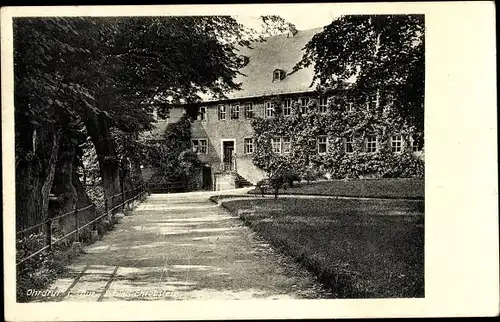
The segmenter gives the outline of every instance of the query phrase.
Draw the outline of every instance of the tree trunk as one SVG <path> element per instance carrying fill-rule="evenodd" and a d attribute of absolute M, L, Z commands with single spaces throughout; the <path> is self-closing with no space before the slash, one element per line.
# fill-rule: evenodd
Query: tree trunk
<path fill-rule="evenodd" d="M 64 135 L 61 141 L 54 180 L 54 194 L 59 198 L 60 213 L 65 213 L 74 210 L 77 202 L 77 193 L 72 181 L 73 181 L 73 167 L 75 156 L 75 145 L 70 139 L 69 135 Z"/>
<path fill-rule="evenodd" d="M 103 185 L 105 197 L 108 198 L 120 192 L 120 173 L 118 158 L 114 141 L 113 141 L 107 119 L 107 117 L 102 113 L 98 115 L 89 112 L 85 124 L 88 132 L 95 147 L 98 159 Z"/>
<path fill-rule="evenodd" d="M 70 134 L 64 134 L 61 140 L 54 180 L 53 192 L 59 197 L 59 214 L 73 212 L 75 208 L 82 209 L 92 203 L 79 179 L 77 172 L 76 143 L 71 138 Z M 72 214 L 60 219 L 56 223 L 63 235 L 72 231 L 76 228 L 76 216 Z M 95 213 L 93 209 L 88 209 L 83 214 L 79 212 L 79 220 L 81 224 L 95 218 Z"/>
<path fill-rule="evenodd" d="M 46 125 L 38 127 L 36 132 L 34 126 L 23 124 L 23 129 L 18 134 L 20 150 L 16 151 L 16 158 L 18 159 L 16 163 L 16 228 L 21 229 L 26 228 L 42 221 L 48 216 L 48 205 L 49 194 L 51 190 L 56 166 L 60 137 L 59 131 L 52 125 Z"/>

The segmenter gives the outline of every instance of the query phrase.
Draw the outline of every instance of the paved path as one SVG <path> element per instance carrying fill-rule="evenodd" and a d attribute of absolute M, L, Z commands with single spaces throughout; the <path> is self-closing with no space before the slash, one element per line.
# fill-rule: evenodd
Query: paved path
<path fill-rule="evenodd" d="M 78 257 L 70 267 L 68 273 L 60 278 L 51 286 L 52 296 L 45 296 L 41 301 L 102 301 L 125 300 L 179 300 L 218 299 L 253 299 L 260 298 L 273 299 L 328 298 L 329 294 L 323 290 L 314 277 L 289 258 L 276 253 L 238 219 L 207 199 L 212 193 L 193 193 L 152 195 L 129 215 L 123 218 L 113 231 L 109 232 L 99 241 L 85 249 L 85 254 Z"/>

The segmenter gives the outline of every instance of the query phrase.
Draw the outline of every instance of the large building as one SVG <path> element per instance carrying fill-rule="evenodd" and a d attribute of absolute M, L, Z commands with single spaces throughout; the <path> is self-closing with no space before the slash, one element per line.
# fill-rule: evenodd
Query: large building
<path fill-rule="evenodd" d="M 230 92 L 225 100 L 204 100 L 198 108 L 197 118 L 191 122 L 191 132 L 193 147 L 198 153 L 199 159 L 207 165 L 200 174 L 200 184 L 203 188 L 216 190 L 230 188 L 246 183 L 254 184 L 265 176 L 264 172 L 253 163 L 252 156 L 256 149 L 252 121 L 256 118 L 273 119 L 277 111 L 275 107 L 276 97 L 279 97 L 279 113 L 285 117 L 294 113 L 291 106 L 298 106 L 301 114 L 307 113 L 310 100 L 316 102 L 316 113 L 327 114 L 327 98 L 319 97 L 311 83 L 313 79 L 313 67 L 304 68 L 290 74 L 294 66 L 302 57 L 304 47 L 314 35 L 323 29 L 319 28 L 270 37 L 263 42 L 254 42 L 250 48 L 242 48 L 240 52 L 250 58 L 248 63 L 237 77 L 236 82 L 241 83 L 241 90 Z M 186 111 L 180 107 L 171 108 L 168 118 L 157 117 L 156 129 L 147 135 L 149 139 L 154 139 L 163 132 L 168 123 L 176 122 Z M 291 139 L 287 137 L 278 137 L 271 142 L 273 153 L 285 154 L 290 153 Z M 323 148 L 322 137 L 318 143 L 319 150 Z M 325 150 L 327 143 L 325 137 Z"/>

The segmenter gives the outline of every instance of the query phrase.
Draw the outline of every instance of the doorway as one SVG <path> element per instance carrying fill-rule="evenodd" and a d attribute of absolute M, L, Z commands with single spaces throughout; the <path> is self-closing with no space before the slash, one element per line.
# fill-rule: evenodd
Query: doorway
<path fill-rule="evenodd" d="M 234 162 L 233 157 L 234 159 L 235 140 L 233 139 L 226 139 L 228 140 L 223 139 L 222 142 L 222 150 L 221 159 L 225 171 L 226 170 L 232 170 Z"/>
<path fill-rule="evenodd" d="M 212 172 L 210 167 L 206 166 L 205 165 L 202 169 L 202 190 L 208 190 L 206 191 L 212 190 Z"/>

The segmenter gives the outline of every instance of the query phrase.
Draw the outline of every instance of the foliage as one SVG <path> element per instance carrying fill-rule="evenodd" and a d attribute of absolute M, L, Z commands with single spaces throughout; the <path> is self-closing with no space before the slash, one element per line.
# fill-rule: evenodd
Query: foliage
<path fill-rule="evenodd" d="M 186 154 L 191 148 L 191 143 L 190 120 L 187 114 L 178 121 L 174 123 L 170 123 L 165 130 L 163 136 L 162 140 L 150 142 L 147 151 L 148 155 L 146 160 L 148 165 L 155 169 L 156 173 L 155 177 L 167 181 L 174 181 L 186 178 L 191 170 L 190 161 L 194 157 L 190 154 Z"/>
<path fill-rule="evenodd" d="M 90 140 L 88 140 L 80 146 L 80 153 L 79 157 L 80 169 L 80 178 L 81 182 L 85 185 L 97 185 L 102 183 L 98 161 L 97 154 L 94 146 Z"/>
<path fill-rule="evenodd" d="M 256 190 L 257 188 L 260 192 L 262 196 L 264 196 L 266 192 L 269 185 L 269 180 L 267 179 L 261 179 L 263 180 L 259 180 L 256 184 Z"/>
<path fill-rule="evenodd" d="M 305 53 L 301 61 L 295 66 L 294 70 L 314 64 L 315 75 L 313 82 L 318 81 L 319 88 L 349 88 L 355 92 L 355 96 L 363 96 L 376 90 L 388 93 L 395 100 L 398 111 L 420 131 L 423 131 L 425 63 L 424 56 L 424 15 L 348 15 L 335 20 L 321 32 L 315 35 L 305 47 Z"/>
<path fill-rule="evenodd" d="M 308 185 L 311 181 L 314 181 L 320 177 L 320 173 L 319 172 L 316 168 L 311 165 L 308 165 L 304 170 L 302 174 L 304 181 L 305 179 Z"/>
<path fill-rule="evenodd" d="M 140 132 L 151 128 L 153 103 L 172 103 L 196 101 L 201 93 L 211 93 L 216 97 L 239 87 L 233 80 L 246 61 L 235 49 L 247 30 L 229 16 L 207 16 L 185 17 L 21 17 L 14 19 L 14 74 L 16 86 L 14 90 L 16 146 L 16 176 L 24 175 L 27 169 L 45 169 L 43 184 L 39 171 L 30 171 L 17 191 L 21 192 L 23 187 L 34 196 L 22 196 L 45 205 L 52 182 L 53 162 L 46 166 L 51 151 L 57 151 L 58 140 L 54 139 L 54 149 L 36 148 L 34 143 L 43 138 L 44 142 L 40 147 L 51 146 L 52 133 L 62 133 L 65 139 L 78 147 L 77 153 L 81 159 L 89 135 L 96 148 L 97 160 L 105 189 L 107 194 L 113 193 L 119 176 L 125 177 L 128 161 L 144 158 L 144 150 L 138 138 Z M 43 185 L 45 193 L 43 199 L 36 195 Z M 94 171 L 93 178 L 99 177 Z"/>
<path fill-rule="evenodd" d="M 288 31 L 291 32 L 296 32 L 297 30 L 295 25 L 291 23 L 286 21 L 286 20 L 279 16 L 273 15 L 269 15 L 265 16 L 261 16 L 262 24 L 262 36 L 267 37 L 271 36 Z"/>
<path fill-rule="evenodd" d="M 269 173 L 282 172 L 284 168 L 299 174 L 303 178 L 309 181 L 329 173 L 332 178 L 342 178 L 351 177 L 356 178 L 369 176 L 382 177 L 424 177 L 424 164 L 422 160 L 414 156 L 408 147 L 400 153 L 391 152 L 389 136 L 395 134 L 401 134 L 405 141 L 409 142 L 411 136 L 419 136 L 420 132 L 399 115 L 397 109 L 392 105 L 372 109 L 368 111 L 364 105 L 352 106 L 351 110 L 343 103 L 336 103 L 333 99 L 328 99 L 328 111 L 325 115 L 318 113 L 315 107 L 317 103 L 312 99 L 308 107 L 309 112 L 305 115 L 300 114 L 298 103 L 293 103 L 293 111 L 291 116 L 284 116 L 279 114 L 273 119 L 256 118 L 252 123 L 255 133 L 256 149 L 253 155 L 253 161 L 256 166 Z M 285 137 L 290 137 L 292 142 L 291 153 L 287 154 L 276 154 L 272 152 L 270 140 L 274 136 Z M 373 153 L 365 152 L 364 147 L 364 140 L 369 135 L 376 135 L 378 139 L 378 151 Z M 316 138 L 321 135 L 328 136 L 328 149 L 325 154 L 318 154 Z M 350 153 L 345 153 L 344 138 L 352 135 L 354 152 Z"/>
<path fill-rule="evenodd" d="M 64 267 L 60 259 L 61 251 L 67 248 L 69 244 L 64 242 L 55 244 L 53 253 L 42 253 L 27 260 L 16 266 L 16 290 L 17 300 L 21 302 L 25 302 L 29 300 L 27 293 L 28 289 L 39 290 L 43 290 L 56 278 L 57 274 L 61 273 Z M 44 233 L 36 233 L 16 240 L 16 262 L 45 246 L 45 237 Z"/>

